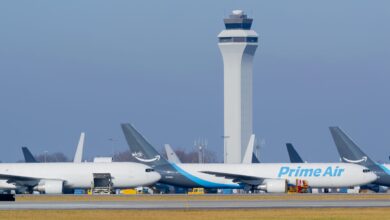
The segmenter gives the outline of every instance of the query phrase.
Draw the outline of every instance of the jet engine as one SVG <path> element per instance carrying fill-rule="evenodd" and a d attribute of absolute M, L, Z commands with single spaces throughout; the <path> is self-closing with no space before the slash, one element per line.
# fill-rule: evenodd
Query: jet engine
<path fill-rule="evenodd" d="M 62 194 L 63 192 L 63 181 L 61 180 L 42 180 L 38 185 L 34 187 L 34 190 L 41 192 L 39 193 L 52 194 Z"/>
<path fill-rule="evenodd" d="M 283 179 L 266 179 L 262 184 L 257 187 L 260 190 L 267 191 L 265 192 L 272 193 L 283 193 L 287 192 L 287 181 Z"/>
<path fill-rule="evenodd" d="M 389 188 L 386 186 L 379 186 L 378 189 L 378 191 L 376 192 L 381 193 L 386 193 L 387 192 Z"/>
<path fill-rule="evenodd" d="M 375 184 L 367 184 L 369 185 L 361 186 L 361 189 L 368 189 L 373 191 L 377 193 L 386 193 L 388 191 L 388 187 L 387 186 L 383 186 Z"/>

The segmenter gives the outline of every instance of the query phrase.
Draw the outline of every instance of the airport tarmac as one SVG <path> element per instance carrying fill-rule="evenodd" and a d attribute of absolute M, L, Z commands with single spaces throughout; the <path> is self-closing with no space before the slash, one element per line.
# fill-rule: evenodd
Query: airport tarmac
<path fill-rule="evenodd" d="M 48 201 L 36 201 L 4 202 L 0 202 L 0 210 L 79 210 L 102 209 L 139 209 L 143 210 L 152 209 L 251 209 L 274 208 L 349 208 L 372 207 L 390 207 L 390 200 L 280 200 L 276 201 L 270 200 L 240 200 L 206 201 L 198 200 L 186 201 L 179 200 L 175 201 L 85 201 L 81 202 L 69 201 L 64 202 Z"/>

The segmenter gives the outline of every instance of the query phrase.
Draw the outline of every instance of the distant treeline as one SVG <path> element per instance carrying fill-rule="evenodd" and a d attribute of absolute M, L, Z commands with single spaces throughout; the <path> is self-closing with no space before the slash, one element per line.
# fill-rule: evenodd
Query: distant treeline
<path fill-rule="evenodd" d="M 38 154 L 34 156 L 37 161 L 40 162 L 71 162 L 72 160 L 67 157 L 64 153 L 59 152 L 55 152 L 53 153 L 46 153 Z M 175 152 L 183 164 L 184 163 L 198 163 L 199 161 L 198 152 L 194 150 L 188 152 L 182 149 L 177 149 L 179 150 L 175 150 Z M 124 162 L 133 161 L 129 150 L 124 150 L 126 151 L 119 152 L 112 155 L 113 161 L 118 162 Z M 217 158 L 215 153 L 206 149 L 204 153 L 204 162 L 207 163 L 212 163 L 219 162 Z M 162 154 L 166 159 L 166 154 L 164 150 Z M 20 160 L 16 162 L 25 162 L 24 160 Z"/>

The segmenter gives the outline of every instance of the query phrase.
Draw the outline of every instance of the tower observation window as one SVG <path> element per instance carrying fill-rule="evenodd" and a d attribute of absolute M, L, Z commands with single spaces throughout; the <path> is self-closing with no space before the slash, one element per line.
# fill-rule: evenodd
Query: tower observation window
<path fill-rule="evenodd" d="M 248 22 L 244 23 L 225 23 L 226 30 L 227 29 L 240 29 L 249 30 L 251 27 L 251 22 Z"/>
<path fill-rule="evenodd" d="M 247 42 L 258 42 L 258 38 L 256 37 L 247 37 Z"/>
<path fill-rule="evenodd" d="M 220 37 L 219 40 L 220 43 L 237 42 L 251 42 L 253 43 L 258 41 L 258 38 L 256 37 Z"/>
<path fill-rule="evenodd" d="M 220 39 L 219 37 L 219 42 L 233 42 L 233 38 L 231 37 L 221 37 Z"/>

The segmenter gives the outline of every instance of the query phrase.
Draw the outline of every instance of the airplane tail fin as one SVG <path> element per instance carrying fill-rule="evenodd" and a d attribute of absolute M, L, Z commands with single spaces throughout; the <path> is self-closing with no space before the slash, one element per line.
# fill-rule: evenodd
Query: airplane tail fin
<path fill-rule="evenodd" d="M 252 155 L 252 163 L 261 163 L 257 156 L 256 156 L 254 152 Z"/>
<path fill-rule="evenodd" d="M 85 134 L 83 131 L 80 136 L 80 137 L 77 147 L 73 162 L 76 163 L 80 163 L 82 162 L 83 150 L 84 146 Z"/>
<path fill-rule="evenodd" d="M 181 163 L 180 159 L 178 157 L 174 151 L 169 144 L 166 144 L 164 145 L 167 156 L 169 162 L 174 163 Z"/>
<path fill-rule="evenodd" d="M 247 147 L 242 163 L 245 164 L 250 164 L 252 163 L 253 155 L 254 146 L 255 136 L 253 133 L 250 137 Z"/>
<path fill-rule="evenodd" d="M 161 155 L 131 124 L 127 123 L 125 124 L 121 124 L 122 129 L 124 133 L 126 140 L 130 149 L 131 156 L 133 161 L 145 164 L 151 166 L 158 166 L 168 164 L 170 163 L 164 158 Z"/>
<path fill-rule="evenodd" d="M 291 143 L 286 143 L 286 145 L 288 152 L 291 164 L 292 163 L 304 163 L 304 162 L 300 156 Z"/>
<path fill-rule="evenodd" d="M 36 163 L 38 162 L 32 154 L 27 147 L 22 147 L 22 150 L 24 157 L 26 163 Z"/>
<path fill-rule="evenodd" d="M 329 127 L 330 131 L 338 151 L 340 158 L 343 162 L 361 164 L 359 165 L 368 166 L 375 165 L 375 163 L 356 145 L 351 138 L 347 135 L 338 127 Z"/>

